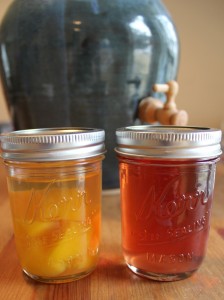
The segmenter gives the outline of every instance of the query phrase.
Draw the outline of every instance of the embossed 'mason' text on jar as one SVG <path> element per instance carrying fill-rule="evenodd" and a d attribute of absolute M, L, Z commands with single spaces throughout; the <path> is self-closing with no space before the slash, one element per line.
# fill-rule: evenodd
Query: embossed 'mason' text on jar
<path fill-rule="evenodd" d="M 81 128 L 57 128 L 53 129 L 41 129 L 17 131 L 1 135 L 2 154 L 7 170 L 8 188 L 12 213 L 17 251 L 23 271 L 32 278 L 42 282 L 55 283 L 66 282 L 81 278 L 87 275 L 95 269 L 98 260 L 100 239 L 101 208 L 102 172 L 101 164 L 104 157 L 104 131 L 99 129 Z"/>
<path fill-rule="evenodd" d="M 117 146 L 116 150 L 119 160 L 122 218 L 122 240 L 124 257 L 129 268 L 138 275 L 162 281 L 178 280 L 189 276 L 198 269 L 205 255 L 207 244 L 214 185 L 216 163 L 221 153 L 220 145 L 221 137 L 221 130 L 205 128 L 143 125 L 144 126 L 134 126 L 118 129 L 116 133 L 117 139 Z"/>

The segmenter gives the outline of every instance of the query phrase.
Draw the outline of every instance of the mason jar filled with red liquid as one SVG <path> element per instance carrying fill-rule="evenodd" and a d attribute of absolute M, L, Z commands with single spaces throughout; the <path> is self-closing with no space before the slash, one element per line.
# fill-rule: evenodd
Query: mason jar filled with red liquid
<path fill-rule="evenodd" d="M 143 125 L 121 128 L 116 130 L 117 146 L 116 150 L 119 162 L 122 221 L 122 237 L 123 255 L 128 266 L 134 273 L 147 278 L 162 281 L 170 281 L 183 279 L 189 276 L 199 268 L 205 256 L 209 232 L 216 166 L 218 160 L 221 153 L 220 143 L 221 139 L 221 130 L 215 129 L 192 127 L 158 126 Z"/>
<path fill-rule="evenodd" d="M 102 161 L 104 154 L 104 131 L 99 129 L 81 128 L 57 128 L 53 129 L 38 129 L 17 131 L 5 134 L 1 136 L 2 155 L 7 171 L 8 188 L 13 221 L 16 246 L 20 263 L 25 274 L 35 280 L 50 283 L 56 283 L 67 282 L 81 278 L 89 274 L 96 268 L 99 254 L 101 217 Z"/>

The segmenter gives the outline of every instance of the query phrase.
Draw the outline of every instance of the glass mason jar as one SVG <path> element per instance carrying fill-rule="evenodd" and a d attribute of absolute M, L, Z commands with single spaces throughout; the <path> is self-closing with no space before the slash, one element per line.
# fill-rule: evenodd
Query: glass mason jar
<path fill-rule="evenodd" d="M 160 98 L 161 94 L 154 95 L 152 87 L 155 83 L 163 83 L 176 79 L 179 62 L 179 41 L 174 23 L 162 1 L 158 0 L 53 0 L 49 1 L 37 0 L 12 0 L 10 6 L 6 12 L 0 26 L 0 71 L 7 102 L 15 130 L 33 128 L 71 126 L 97 127 L 105 129 L 107 154 L 103 166 L 103 188 L 115 188 L 119 186 L 117 160 L 114 154 L 115 140 L 114 133 L 117 127 L 132 125 L 137 116 L 136 112 L 139 101 L 147 96 L 156 96 Z"/>
<path fill-rule="evenodd" d="M 104 150 L 104 130 L 80 128 L 58 128 L 56 129 L 43 129 L 16 131 L 1 136 L 2 156 L 7 169 L 8 188 L 12 214 L 17 251 L 23 271 L 30 277 L 36 280 L 49 283 L 67 282 L 84 277 L 94 270 L 97 264 L 99 252 L 101 216 L 101 192 L 102 188 L 101 175 L 101 166 Z"/>
<path fill-rule="evenodd" d="M 122 128 L 117 130 L 117 146 L 116 150 L 119 160 L 122 216 L 122 241 L 124 258 L 129 268 L 136 274 L 152 279 L 163 281 L 179 280 L 189 276 L 198 269 L 205 256 L 208 237 L 215 176 L 216 164 L 221 153 L 220 143 L 221 139 L 221 131 L 216 129 L 188 127 L 150 126 L 145 125 Z"/>

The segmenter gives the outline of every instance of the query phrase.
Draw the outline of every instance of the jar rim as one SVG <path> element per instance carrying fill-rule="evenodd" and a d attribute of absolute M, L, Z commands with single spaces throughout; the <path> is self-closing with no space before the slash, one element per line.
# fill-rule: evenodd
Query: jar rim
<path fill-rule="evenodd" d="M 221 130 L 213 128 L 203 127 L 181 126 L 139 125 L 117 128 L 116 133 L 117 146 L 115 150 L 118 154 L 123 155 L 158 158 L 197 159 L 208 159 L 220 156 L 222 152 L 220 143 L 221 141 L 222 134 Z"/>
<path fill-rule="evenodd" d="M 103 129 L 80 127 L 61 127 L 57 128 L 44 128 L 20 130 L 2 134 L 0 137 L 1 141 L 2 156 L 4 160 L 23 161 L 52 161 L 69 160 L 86 158 L 96 156 L 105 153 L 105 147 L 104 143 L 105 137 L 105 133 Z"/>

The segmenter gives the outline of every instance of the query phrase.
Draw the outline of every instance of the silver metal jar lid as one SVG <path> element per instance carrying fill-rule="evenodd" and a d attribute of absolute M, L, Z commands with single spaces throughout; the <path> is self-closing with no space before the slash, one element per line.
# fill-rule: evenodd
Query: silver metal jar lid
<path fill-rule="evenodd" d="M 6 133 L 1 135 L 1 141 L 2 155 L 3 159 L 17 161 L 50 161 L 73 160 L 92 157 L 105 153 L 104 139 L 105 141 L 105 134 L 104 130 L 91 128 L 73 127 L 69 128 L 53 128 L 33 129 L 23 130 Z"/>
<path fill-rule="evenodd" d="M 161 126 L 141 125 L 139 126 L 131 126 L 117 129 L 116 132 L 117 146 L 115 150 L 118 154 L 129 156 L 135 156 L 155 158 L 184 159 L 207 159 L 217 157 L 222 153 L 220 144 L 222 135 L 221 130 L 201 127 L 188 127 L 166 126 Z"/>

